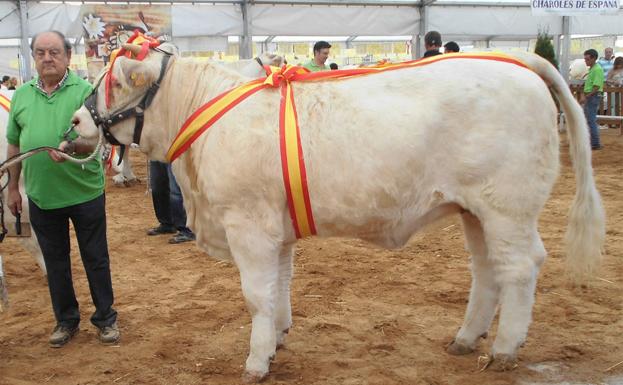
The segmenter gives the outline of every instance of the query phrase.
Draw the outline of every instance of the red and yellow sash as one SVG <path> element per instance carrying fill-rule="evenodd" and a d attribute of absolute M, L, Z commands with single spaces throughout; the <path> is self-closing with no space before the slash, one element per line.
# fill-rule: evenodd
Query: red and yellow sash
<path fill-rule="evenodd" d="M 385 63 L 376 66 L 345 70 L 326 71 L 312 73 L 302 67 L 286 65 L 280 68 L 265 66 L 267 77 L 254 80 L 218 95 L 193 113 L 184 123 L 167 152 L 167 161 L 172 162 L 188 149 L 193 142 L 225 114 L 252 94 L 269 87 L 281 87 L 280 116 L 279 120 L 280 146 L 283 176 L 289 210 L 297 238 L 315 235 L 316 231 L 310 201 L 303 153 L 300 138 L 300 133 L 291 82 L 308 82 L 343 79 L 370 74 L 422 66 L 436 62 L 455 59 L 467 59 L 488 60 L 505 62 L 528 68 L 526 64 L 514 57 L 497 53 L 485 53 L 481 54 L 445 54 L 413 61 L 393 64 Z"/>
<path fill-rule="evenodd" d="M 10 106 L 11 102 L 9 98 L 2 94 L 0 94 L 0 106 L 6 110 L 8 113 L 10 110 Z"/>

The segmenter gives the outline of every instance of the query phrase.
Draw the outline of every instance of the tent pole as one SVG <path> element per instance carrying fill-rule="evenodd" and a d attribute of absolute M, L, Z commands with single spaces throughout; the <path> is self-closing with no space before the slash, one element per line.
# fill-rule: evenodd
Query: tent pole
<path fill-rule="evenodd" d="M 20 50 L 22 59 L 24 64 L 21 70 L 20 76 L 24 82 L 31 80 L 31 73 L 30 50 L 28 38 L 29 38 L 28 18 L 27 11 L 27 1 L 23 0 L 19 0 L 18 5 L 20 12 L 20 29 L 21 35 Z"/>
<path fill-rule="evenodd" d="M 557 34 L 553 36 L 553 45 L 556 58 L 560 64 L 561 46 L 561 35 L 559 34 Z"/>
<path fill-rule="evenodd" d="M 422 57 L 424 53 L 424 37 L 427 31 L 428 25 L 428 19 L 427 4 L 425 1 L 419 8 L 420 14 L 419 33 L 417 37 L 417 43 L 414 51 L 416 56 L 415 59 Z"/>
<path fill-rule="evenodd" d="M 560 71 L 565 81 L 569 82 L 569 61 L 570 41 L 571 37 L 570 30 L 570 16 L 563 16 L 562 23 L 562 35 L 564 36 L 564 40 L 562 42 L 562 51 L 560 61 Z"/>
<path fill-rule="evenodd" d="M 252 41 L 250 29 L 250 24 L 249 5 L 248 0 L 243 0 L 241 6 L 242 15 L 243 21 L 243 35 L 240 39 L 239 50 L 239 55 L 240 59 L 248 59 L 252 58 L 253 49 L 252 48 Z"/>

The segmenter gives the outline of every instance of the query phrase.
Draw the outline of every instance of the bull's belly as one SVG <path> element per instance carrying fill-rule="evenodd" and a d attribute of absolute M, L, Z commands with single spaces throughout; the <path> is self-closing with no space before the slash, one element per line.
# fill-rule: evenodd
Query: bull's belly
<path fill-rule="evenodd" d="M 428 225 L 448 215 L 460 213 L 463 209 L 460 205 L 453 203 L 442 203 L 423 211 L 409 210 L 396 211 L 394 215 L 381 216 L 373 214 L 367 215 L 361 215 L 358 219 L 352 216 L 346 217 L 335 217 L 330 221 L 320 221 L 317 225 L 318 236 L 355 237 L 370 242 L 385 248 L 399 248 L 405 245 L 416 232 Z"/>

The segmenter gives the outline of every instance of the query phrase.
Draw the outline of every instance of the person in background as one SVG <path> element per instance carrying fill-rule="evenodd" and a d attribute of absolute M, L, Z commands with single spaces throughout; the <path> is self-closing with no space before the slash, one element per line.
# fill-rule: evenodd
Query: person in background
<path fill-rule="evenodd" d="M 440 33 L 437 31 L 430 31 L 426 33 L 424 39 L 424 43 L 426 51 L 423 56 L 424 58 L 439 55 L 442 53 L 438 50 L 442 47 L 442 41 Z"/>
<path fill-rule="evenodd" d="M 0 88 L 5 89 L 5 90 L 8 89 L 9 85 L 10 76 L 6 75 L 5 74 L 2 78 L 2 82 L 0 84 Z"/>
<path fill-rule="evenodd" d="M 456 42 L 452 41 L 445 43 L 444 46 L 444 54 L 453 53 L 458 53 L 460 52 L 460 48 L 458 44 Z"/>
<path fill-rule="evenodd" d="M 613 48 L 609 47 L 604 49 L 604 57 L 602 57 L 598 60 L 598 64 L 600 65 L 603 70 L 604 74 L 604 78 L 608 76 L 609 72 L 613 67 L 615 58 L 613 54 Z"/>
<path fill-rule="evenodd" d="M 43 255 L 47 271 L 48 284 L 56 325 L 49 339 L 50 347 L 58 348 L 68 343 L 79 330 L 80 312 L 73 285 L 70 252 L 70 219 L 74 229 L 95 310 L 90 319 L 98 329 L 98 339 L 105 344 L 115 344 L 121 337 L 116 323 L 117 313 L 112 306 L 114 301 L 107 241 L 104 183 L 104 175 L 100 156 L 84 164 L 65 162 L 59 151 L 83 157 L 93 151 L 95 146 L 78 138 L 73 141 L 64 141 L 64 134 L 70 125 L 73 114 L 83 103 L 92 90 L 92 86 L 68 68 L 71 56 L 71 45 L 59 31 L 40 32 L 32 38 L 31 48 L 38 76 L 14 92 L 7 127 L 8 157 L 42 146 L 52 146 L 60 150 L 37 154 L 10 168 L 11 176 L 8 187 L 8 206 L 14 216 L 22 212 L 22 201 L 19 189 L 19 179 L 23 169 L 31 223 Z"/>
<path fill-rule="evenodd" d="M 312 72 L 317 72 L 322 71 L 329 70 L 329 67 L 325 65 L 326 62 L 330 53 L 330 48 L 332 47 L 328 42 L 324 41 L 319 41 L 314 44 L 313 51 L 314 57 L 308 62 L 303 65 L 304 68 L 306 68 Z"/>
<path fill-rule="evenodd" d="M 338 70 L 338 65 L 335 63 L 331 63 L 329 66 L 331 70 Z"/>
<path fill-rule="evenodd" d="M 147 235 L 152 236 L 164 234 L 177 234 L 169 239 L 169 243 L 176 244 L 195 240 L 195 234 L 186 225 L 187 219 L 181 191 L 172 172 L 170 164 L 156 161 L 149 161 L 150 183 L 154 209 L 159 225 L 147 231 Z"/>
<path fill-rule="evenodd" d="M 623 86 L 623 57 L 618 57 L 614 60 L 614 64 L 612 70 L 608 74 L 606 81 L 607 84 L 613 86 Z"/>
<path fill-rule="evenodd" d="M 18 83 L 18 81 L 16 77 L 11 77 L 9 80 L 9 85 L 8 90 L 16 90 Z"/>
<path fill-rule="evenodd" d="M 584 52 L 585 65 L 589 68 L 580 102 L 583 106 L 590 133 L 591 149 L 596 150 L 601 149 L 599 129 L 597 122 L 597 114 L 603 90 L 604 80 L 604 75 L 602 67 L 597 64 L 598 52 L 592 48 Z"/>

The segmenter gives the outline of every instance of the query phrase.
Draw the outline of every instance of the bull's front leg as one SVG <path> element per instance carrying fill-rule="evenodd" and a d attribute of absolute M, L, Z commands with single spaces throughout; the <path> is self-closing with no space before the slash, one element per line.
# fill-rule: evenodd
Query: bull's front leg
<path fill-rule="evenodd" d="M 252 326 L 250 342 L 250 350 L 243 376 L 243 380 L 247 383 L 259 382 L 268 374 L 270 361 L 274 358 L 276 347 L 276 332 L 275 315 L 277 304 L 277 295 L 279 284 L 279 257 L 281 245 L 263 228 L 247 218 L 245 214 L 227 213 L 226 218 L 226 230 L 227 238 L 233 258 L 239 270 L 243 295 L 252 317 Z"/>

